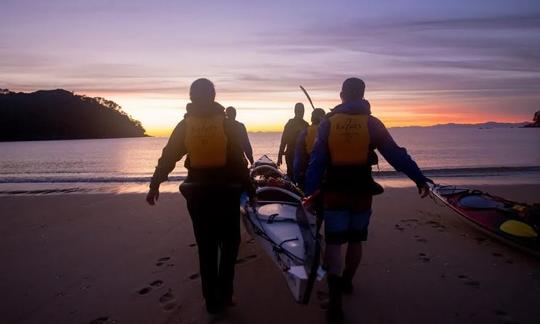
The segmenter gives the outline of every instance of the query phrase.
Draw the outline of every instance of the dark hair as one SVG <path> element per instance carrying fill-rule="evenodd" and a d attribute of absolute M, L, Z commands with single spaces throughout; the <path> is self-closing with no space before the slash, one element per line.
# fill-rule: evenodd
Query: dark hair
<path fill-rule="evenodd" d="M 295 114 L 298 113 L 299 113 L 303 114 L 305 109 L 304 110 L 304 105 L 301 103 L 296 103 L 294 108 Z"/>
<path fill-rule="evenodd" d="M 326 114 L 326 112 L 321 108 L 316 108 L 312 111 L 311 116 L 311 120 L 314 124 L 318 124 L 325 118 Z"/>
<path fill-rule="evenodd" d="M 205 78 L 201 78 L 196 80 L 191 84 L 190 91 L 190 98 L 192 102 L 213 102 L 216 94 L 214 84 L 209 80 Z"/>
<path fill-rule="evenodd" d="M 365 86 L 364 81 L 358 78 L 347 78 L 343 83 L 341 92 L 341 96 L 344 101 L 350 101 L 364 98 Z"/>
<path fill-rule="evenodd" d="M 234 107 L 230 106 L 226 108 L 225 111 L 226 114 L 229 119 L 235 119 L 236 115 L 236 109 Z"/>

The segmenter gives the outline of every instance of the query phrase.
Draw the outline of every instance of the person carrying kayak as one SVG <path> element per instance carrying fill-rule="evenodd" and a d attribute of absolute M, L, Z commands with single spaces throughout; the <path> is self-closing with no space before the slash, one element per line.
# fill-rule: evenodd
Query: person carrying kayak
<path fill-rule="evenodd" d="M 324 212 L 326 251 L 325 259 L 328 266 L 329 303 L 326 317 L 331 321 L 343 321 L 342 293 L 350 294 L 353 290 L 352 280 L 360 262 L 362 254 L 362 242 L 367 240 L 369 222 L 372 212 L 372 196 L 383 192 L 383 188 L 372 179 L 371 167 L 377 160 L 374 150 L 377 149 L 396 170 L 403 172 L 415 183 L 422 198 L 428 194 L 429 188 L 427 183 L 432 181 L 425 177 L 417 165 L 404 149 L 397 145 L 382 122 L 371 115 L 370 104 L 364 99 L 365 85 L 361 79 L 351 78 L 344 81 L 340 95 L 342 103 L 334 108 L 320 124 L 315 144 L 306 173 L 306 195 L 313 195 L 320 191 Z M 348 244 L 343 273 L 341 250 L 342 244 Z"/>
<path fill-rule="evenodd" d="M 252 164 L 254 163 L 253 152 L 245 125 L 243 123 L 236 121 L 236 110 L 233 106 L 228 106 L 225 111 L 227 117 L 232 123 L 237 134 L 236 136 L 241 140 L 243 151 L 248 161 Z"/>
<path fill-rule="evenodd" d="M 278 156 L 278 160 L 277 165 L 280 166 L 283 162 L 283 156 L 284 154 L 287 167 L 287 175 L 290 180 L 294 181 L 294 164 L 296 141 L 299 134 L 310 125 L 303 119 L 304 113 L 304 105 L 301 103 L 296 103 L 294 109 L 295 117 L 289 120 L 286 124 L 283 131 Z"/>
<path fill-rule="evenodd" d="M 205 299 L 207 311 L 212 314 L 220 313 L 225 306 L 232 303 L 234 271 L 240 240 L 240 193 L 245 190 L 253 197 L 254 191 L 249 178 L 247 163 L 244 158 L 241 141 L 236 134 L 235 127 L 231 120 L 225 119 L 224 108 L 215 101 L 215 89 L 213 83 L 206 79 L 198 79 L 191 84 L 190 93 L 191 103 L 187 103 L 185 116 L 175 128 L 163 150 L 152 178 L 146 200 L 152 206 L 158 201 L 160 183 L 167 180 L 169 173 L 174 169 L 176 162 L 186 155 L 185 166 L 188 171 L 187 179 L 181 184 L 180 189 L 186 200 L 198 248 L 199 261 L 203 295 Z"/>
<path fill-rule="evenodd" d="M 305 172 L 309 162 L 309 158 L 314 146 L 320 122 L 325 118 L 326 114 L 324 110 L 320 108 L 317 108 L 312 111 L 311 118 L 311 125 L 309 126 L 299 134 L 296 145 L 294 163 L 294 178 L 296 182 L 302 189 L 304 188 Z"/>

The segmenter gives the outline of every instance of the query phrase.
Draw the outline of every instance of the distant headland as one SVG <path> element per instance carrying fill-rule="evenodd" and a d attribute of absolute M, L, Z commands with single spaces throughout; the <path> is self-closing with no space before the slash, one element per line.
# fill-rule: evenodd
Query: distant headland
<path fill-rule="evenodd" d="M 112 101 L 98 97 L 94 98 L 76 94 L 62 89 L 52 90 L 42 90 L 30 93 L 14 92 L 4 89 L 0 89 L 0 141 L 62 140 L 69 139 L 92 139 L 138 137 L 147 136 L 141 123 L 125 113 L 119 105 Z"/>

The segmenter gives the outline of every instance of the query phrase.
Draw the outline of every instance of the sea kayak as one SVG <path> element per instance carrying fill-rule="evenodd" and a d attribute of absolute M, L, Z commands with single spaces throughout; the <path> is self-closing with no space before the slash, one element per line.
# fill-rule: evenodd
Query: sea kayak
<path fill-rule="evenodd" d="M 512 201 L 477 190 L 460 187 L 434 184 L 430 185 L 431 195 L 442 202 L 471 224 L 485 233 L 495 238 L 538 256 L 540 256 L 540 208 L 538 204 L 534 205 L 525 204 Z"/>
<path fill-rule="evenodd" d="M 309 300 L 317 274 L 320 256 L 320 238 L 318 233 L 317 220 L 315 215 L 305 209 L 302 205 L 302 192 L 287 190 L 288 186 L 294 187 L 294 183 L 283 186 L 261 185 L 262 178 L 254 179 L 252 171 L 252 179 L 257 188 L 256 192 L 257 202 L 252 204 L 245 196 L 242 205 L 242 212 L 244 223 L 248 231 L 255 239 L 264 252 L 268 255 L 284 277 L 290 291 L 297 302 L 307 304 Z M 283 184 L 279 179 L 286 180 L 278 177 L 274 183 Z M 254 169 L 261 166 L 254 166 Z"/>

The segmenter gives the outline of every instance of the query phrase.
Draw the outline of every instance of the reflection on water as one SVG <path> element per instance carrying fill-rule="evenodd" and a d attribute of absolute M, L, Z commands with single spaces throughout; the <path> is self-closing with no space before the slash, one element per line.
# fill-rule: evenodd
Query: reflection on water
<path fill-rule="evenodd" d="M 68 192 L 141 192 L 146 191 L 147 184 L 167 138 L 128 138 L 126 139 L 115 139 L 0 143 L 0 192 L 35 190 L 71 190 Z M 398 144 L 405 147 L 423 169 L 430 170 L 429 176 L 442 180 L 446 183 L 468 183 L 476 181 L 495 183 L 539 183 L 538 178 L 540 171 L 540 135 L 538 129 L 507 128 L 503 129 L 390 129 Z M 276 160 L 280 137 L 280 133 L 250 133 L 255 157 L 265 154 Z M 399 186 L 411 183 L 407 179 L 390 172 L 392 168 L 381 158 L 379 179 L 389 186 Z M 180 181 L 185 178 L 186 173 L 181 160 L 169 178 L 175 182 L 163 185 L 164 191 L 176 192 Z"/>

